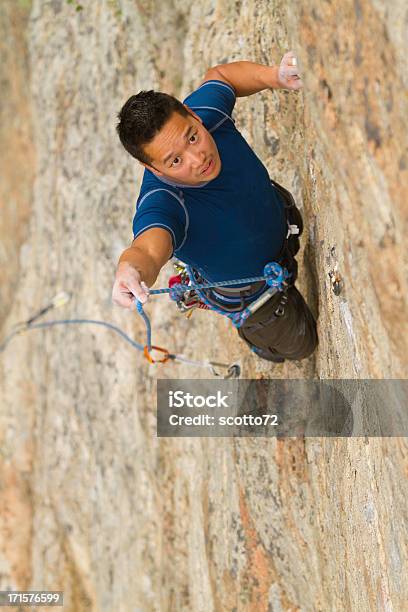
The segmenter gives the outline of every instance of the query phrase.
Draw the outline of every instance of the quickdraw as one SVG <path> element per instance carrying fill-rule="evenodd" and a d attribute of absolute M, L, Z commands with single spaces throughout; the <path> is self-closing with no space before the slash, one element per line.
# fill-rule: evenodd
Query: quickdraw
<path fill-rule="evenodd" d="M 240 375 L 240 367 L 237 363 L 229 364 L 224 364 L 210 360 L 204 361 L 197 361 L 186 358 L 184 355 L 171 353 L 161 347 L 151 346 L 149 352 L 147 345 L 143 345 L 135 341 L 126 334 L 118 327 L 110 323 L 103 321 L 91 319 L 71 319 L 51 320 L 39 323 L 36 321 L 52 310 L 65 305 L 70 300 L 71 295 L 65 292 L 61 292 L 54 297 L 52 301 L 28 319 L 15 324 L 10 332 L 5 339 L 0 342 L 0 354 L 5 351 L 12 338 L 34 329 L 42 329 L 62 325 L 76 325 L 81 324 L 102 326 L 113 331 L 134 348 L 142 352 L 148 361 L 153 364 L 158 363 L 164 363 L 170 360 L 174 362 L 179 362 L 196 367 L 203 367 L 209 370 L 213 376 L 227 378 L 238 378 Z M 164 354 L 161 359 L 154 359 L 151 354 L 151 350 L 156 350 Z M 224 376 L 220 371 L 225 370 Z"/>

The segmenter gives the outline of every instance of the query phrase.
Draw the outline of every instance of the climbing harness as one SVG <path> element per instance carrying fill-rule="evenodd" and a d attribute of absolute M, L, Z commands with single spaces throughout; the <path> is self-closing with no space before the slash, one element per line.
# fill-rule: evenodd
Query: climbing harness
<path fill-rule="evenodd" d="M 198 283 L 194 282 L 195 272 L 192 267 L 186 266 L 187 273 L 190 280 L 187 286 L 188 297 L 191 301 L 193 290 L 202 303 L 210 309 L 231 319 L 234 326 L 238 328 L 242 326 L 246 319 L 265 303 L 270 297 L 279 291 L 285 290 L 288 286 L 288 280 L 290 273 L 277 262 L 270 262 L 264 268 L 264 272 L 263 276 L 210 283 Z M 218 287 L 224 287 L 241 284 L 258 282 L 264 280 L 269 288 L 264 291 L 259 298 L 244 308 L 237 312 L 231 312 L 221 306 L 217 306 L 211 301 L 210 301 L 203 290 Z M 186 284 L 185 283 L 175 283 L 169 291 L 171 299 L 177 301 L 182 300 L 186 291 Z M 193 298 L 197 299 L 193 293 Z M 151 293 L 155 293 L 154 289 Z"/>
<path fill-rule="evenodd" d="M 218 313 L 227 316 L 237 328 L 241 327 L 245 321 L 274 295 L 279 291 L 284 293 L 289 286 L 288 280 L 292 275 L 277 262 L 270 262 L 264 268 L 264 274 L 261 276 L 210 283 L 194 283 L 195 271 L 189 266 L 182 267 L 179 263 L 176 268 L 179 273 L 177 277 L 171 277 L 168 289 L 149 290 L 149 295 L 156 295 L 169 293 L 170 298 L 177 303 L 179 309 L 185 312 L 197 307 L 202 307 L 213 310 Z M 258 298 L 238 312 L 229 312 L 225 309 L 210 302 L 204 292 L 205 289 L 258 282 L 259 281 L 266 281 L 267 288 Z M 144 355 L 151 363 L 165 362 L 168 358 L 167 349 L 153 345 L 151 339 L 151 326 L 150 321 L 143 308 L 143 304 L 135 297 L 136 308 L 145 323 L 147 341 L 143 349 Z M 161 359 L 153 359 L 150 352 L 154 349 L 164 354 Z"/>

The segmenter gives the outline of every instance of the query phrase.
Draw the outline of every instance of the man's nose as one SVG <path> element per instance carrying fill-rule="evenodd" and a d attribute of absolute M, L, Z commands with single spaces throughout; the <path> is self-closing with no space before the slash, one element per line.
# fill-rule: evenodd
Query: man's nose
<path fill-rule="evenodd" d="M 201 152 L 192 152 L 190 153 L 191 157 L 191 163 L 193 167 L 197 169 L 203 166 L 205 159 L 205 154 L 202 150 Z"/>

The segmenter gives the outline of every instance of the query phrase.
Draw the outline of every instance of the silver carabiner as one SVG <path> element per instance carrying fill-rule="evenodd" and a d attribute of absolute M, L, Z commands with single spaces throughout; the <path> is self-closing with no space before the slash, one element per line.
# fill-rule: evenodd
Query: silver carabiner
<path fill-rule="evenodd" d="M 285 310 L 283 305 L 281 303 L 275 311 L 276 316 L 280 317 L 284 315 Z"/>

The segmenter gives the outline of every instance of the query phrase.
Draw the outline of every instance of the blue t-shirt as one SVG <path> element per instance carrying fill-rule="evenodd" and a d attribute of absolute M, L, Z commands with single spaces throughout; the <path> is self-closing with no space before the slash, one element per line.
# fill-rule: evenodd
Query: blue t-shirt
<path fill-rule="evenodd" d="M 217 146 L 222 165 L 219 175 L 214 179 L 196 186 L 182 185 L 164 177 L 160 177 L 145 169 L 133 224 L 134 239 L 152 226 L 166 228 L 172 236 L 174 256 L 197 269 L 206 280 L 213 281 L 230 280 L 263 274 L 265 264 L 275 260 L 283 245 L 287 229 L 282 198 L 270 181 L 267 170 L 238 130 L 231 116 L 236 100 L 234 88 L 221 81 L 209 79 L 182 101 L 203 119 L 203 124 L 211 134 Z"/>

